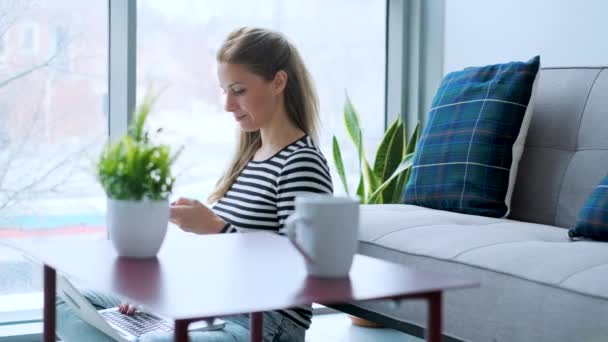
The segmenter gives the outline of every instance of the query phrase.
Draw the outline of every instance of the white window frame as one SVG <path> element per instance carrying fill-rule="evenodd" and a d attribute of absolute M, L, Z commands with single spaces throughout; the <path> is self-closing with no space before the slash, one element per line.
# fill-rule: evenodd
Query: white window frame
<path fill-rule="evenodd" d="M 127 132 L 128 124 L 131 120 L 133 111 L 135 107 L 136 81 L 136 31 L 137 23 L 136 0 L 109 0 L 109 61 L 108 66 L 109 116 L 108 129 L 110 141 L 115 141 Z"/>

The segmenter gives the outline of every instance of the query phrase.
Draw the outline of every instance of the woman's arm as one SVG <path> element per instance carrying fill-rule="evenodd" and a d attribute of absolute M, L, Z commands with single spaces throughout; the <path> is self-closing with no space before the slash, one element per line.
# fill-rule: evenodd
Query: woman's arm
<path fill-rule="evenodd" d="M 216 214 L 209 208 L 197 200 L 184 198 L 181 198 L 171 204 L 170 209 L 170 221 L 180 227 L 182 230 L 198 234 L 211 234 L 218 233 L 225 229 L 227 224 L 221 217 Z"/>
<path fill-rule="evenodd" d="M 220 232 L 221 233 L 237 233 L 238 231 L 235 226 L 228 222 L 226 222 L 226 223 Z"/>

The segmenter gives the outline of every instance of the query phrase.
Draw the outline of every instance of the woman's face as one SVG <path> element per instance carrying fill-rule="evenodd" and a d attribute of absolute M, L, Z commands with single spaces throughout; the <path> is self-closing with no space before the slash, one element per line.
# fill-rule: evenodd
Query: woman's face
<path fill-rule="evenodd" d="M 249 71 L 244 65 L 227 63 L 221 62 L 218 67 L 218 75 L 221 87 L 226 95 L 225 102 L 225 110 L 232 113 L 243 131 L 256 131 L 268 124 L 277 112 L 284 87 L 281 87 L 280 80 L 278 82 L 276 77 L 271 81 L 267 81 L 260 76 Z"/>

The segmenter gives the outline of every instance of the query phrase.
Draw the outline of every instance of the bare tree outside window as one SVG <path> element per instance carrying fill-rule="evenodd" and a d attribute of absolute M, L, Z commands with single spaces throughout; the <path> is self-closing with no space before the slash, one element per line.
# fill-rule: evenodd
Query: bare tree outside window
<path fill-rule="evenodd" d="M 51 55 L 55 55 L 54 65 L 63 71 L 70 71 L 70 58 L 69 49 L 70 45 L 69 34 L 68 28 L 63 25 L 57 25 L 54 29 L 53 44 L 52 48 Z"/>
<path fill-rule="evenodd" d="M 105 195 L 95 179 L 93 164 L 107 138 L 107 116 L 103 111 L 103 99 L 107 91 L 107 63 L 108 49 L 107 4 L 102 1 L 88 2 L 73 0 L 0 0 L 0 39 L 3 43 L 0 61 L 0 239 L 5 239 L 102 231 L 104 225 L 103 218 Z M 29 273 L 27 264 L 21 260 L 6 257 L 7 252 L 0 248 L 0 294 L 31 291 L 38 286 L 31 280 L 37 278 Z"/>

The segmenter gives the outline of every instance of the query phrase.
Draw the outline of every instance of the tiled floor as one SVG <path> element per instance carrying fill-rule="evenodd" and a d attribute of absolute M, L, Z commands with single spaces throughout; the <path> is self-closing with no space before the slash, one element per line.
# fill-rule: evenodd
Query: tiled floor
<path fill-rule="evenodd" d="M 306 338 L 306 342 L 400 342 L 422 342 L 423 340 L 392 329 L 380 328 L 365 328 L 354 326 L 347 315 L 342 313 L 331 313 L 333 314 L 315 315 L 313 318 L 311 328 L 307 331 Z"/>

